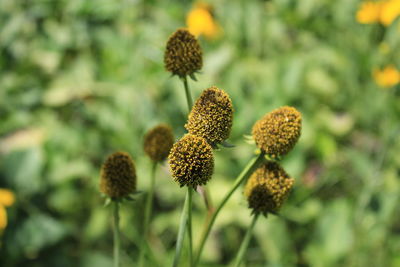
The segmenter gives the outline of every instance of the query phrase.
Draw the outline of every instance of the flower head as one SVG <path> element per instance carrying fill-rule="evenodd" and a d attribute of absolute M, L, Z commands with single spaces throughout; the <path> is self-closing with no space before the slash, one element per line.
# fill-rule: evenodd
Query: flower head
<path fill-rule="evenodd" d="M 196 4 L 196 5 L 188 14 L 186 20 L 187 25 L 189 30 L 192 34 L 196 36 L 203 35 L 207 38 L 211 39 L 217 37 L 220 32 L 220 28 L 219 27 L 214 20 L 212 13 L 211 6 L 207 4 L 201 2 Z"/>
<path fill-rule="evenodd" d="M 1 205 L 0 206 L 0 233 L 6 228 L 8 220 L 7 219 L 7 212 L 5 207 Z"/>
<path fill-rule="evenodd" d="M 169 164 L 172 175 L 175 181 L 179 183 L 180 186 L 191 186 L 194 188 L 200 185 L 206 184 L 210 179 L 212 175 L 214 167 L 214 162 L 212 148 L 206 141 L 204 138 L 190 134 L 186 134 L 177 142 L 173 146 L 169 155 Z"/>
<path fill-rule="evenodd" d="M 286 199 L 292 188 L 294 181 L 277 162 L 268 161 L 256 170 L 249 178 L 245 187 L 244 193 L 247 198 L 249 206 L 253 211 L 255 213 L 261 213 L 265 215 L 268 213 L 277 213 Z"/>
<path fill-rule="evenodd" d="M 386 88 L 394 86 L 400 83 L 400 72 L 396 68 L 394 65 L 388 65 L 382 70 L 376 70 L 373 72 L 373 76 L 377 84 L 382 87 Z"/>
<path fill-rule="evenodd" d="M 212 146 L 222 142 L 228 138 L 231 130 L 233 118 L 233 107 L 229 95 L 222 90 L 214 86 L 213 87 L 206 89 L 196 101 L 188 117 L 188 120 L 185 126 L 189 133 L 195 135 L 205 138 Z"/>
<path fill-rule="evenodd" d="M 158 162 L 162 161 L 167 158 L 174 141 L 174 139 L 171 127 L 165 124 L 161 124 L 151 129 L 145 136 L 144 139 L 144 151 L 153 161 Z"/>
<path fill-rule="evenodd" d="M 164 57 L 164 61 L 166 70 L 171 72 L 173 75 L 177 75 L 182 78 L 187 75 L 191 75 L 198 71 L 202 68 L 202 51 L 198 41 L 187 29 L 179 29 L 171 35 L 167 43 L 165 52 Z"/>
<path fill-rule="evenodd" d="M 134 163 L 132 159 L 128 153 L 122 152 L 117 152 L 110 155 L 103 164 L 101 171 L 100 186 L 100 191 L 106 195 L 112 198 L 118 198 L 125 197 L 132 193 L 136 190 L 136 171 Z"/>
<path fill-rule="evenodd" d="M 368 1 L 362 3 L 359 10 L 357 11 L 356 18 L 358 22 L 364 24 L 368 24 L 380 22 L 385 26 L 389 26 L 400 14 L 400 0 L 383 0 L 379 1 Z"/>
<path fill-rule="evenodd" d="M 252 130 L 253 137 L 258 147 L 268 155 L 274 158 L 285 155 L 292 149 L 299 139 L 301 132 L 301 124 L 302 120 L 301 115 L 294 107 L 284 106 L 267 113 L 264 117 L 255 123 Z"/>
<path fill-rule="evenodd" d="M 12 206 L 15 201 L 15 196 L 13 192 L 9 190 L 0 188 L 0 205 L 7 206 Z"/>
<path fill-rule="evenodd" d="M 365 24 L 369 24 L 377 22 L 379 23 L 382 6 L 382 1 L 377 1 L 379 2 L 373 1 L 369 1 L 367 2 L 363 2 L 360 7 L 356 14 L 356 18 L 359 23 Z"/>
<path fill-rule="evenodd" d="M 400 15 L 400 0 L 388 0 L 386 1 L 380 1 L 382 2 L 381 6 L 380 21 L 383 25 L 388 26 Z"/>
<path fill-rule="evenodd" d="M 13 204 L 15 201 L 15 196 L 13 192 L 9 190 L 5 189 L 0 189 L 0 233 L 6 228 L 7 224 L 7 214 L 6 207 L 13 205 Z"/>

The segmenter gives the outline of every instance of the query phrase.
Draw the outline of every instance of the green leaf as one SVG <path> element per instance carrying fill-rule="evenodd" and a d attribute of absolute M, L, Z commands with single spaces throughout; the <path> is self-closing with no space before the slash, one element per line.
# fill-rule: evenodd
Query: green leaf
<path fill-rule="evenodd" d="M 193 73 L 189 75 L 190 77 L 193 81 L 197 81 L 197 78 L 196 78 L 194 73 Z"/>

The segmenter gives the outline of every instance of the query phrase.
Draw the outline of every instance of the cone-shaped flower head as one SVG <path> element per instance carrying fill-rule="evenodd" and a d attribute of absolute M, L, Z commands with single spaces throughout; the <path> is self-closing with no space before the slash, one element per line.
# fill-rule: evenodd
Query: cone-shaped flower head
<path fill-rule="evenodd" d="M 169 164 L 172 175 L 175 181 L 179 183 L 181 187 L 184 186 L 190 186 L 195 188 L 199 185 L 204 185 L 209 181 L 212 175 L 214 167 L 214 161 L 212 148 L 203 137 L 187 134 L 172 146 L 169 156 Z"/>
<path fill-rule="evenodd" d="M 290 192 L 294 182 L 279 164 L 275 162 L 269 161 L 264 164 L 255 171 L 249 178 L 245 187 L 244 193 L 247 198 L 249 206 L 253 211 L 255 213 L 261 213 L 265 215 L 268 213 L 277 213 Z"/>
<path fill-rule="evenodd" d="M 188 120 L 185 127 L 189 132 L 191 134 L 205 138 L 212 146 L 222 142 L 228 138 L 231 130 L 233 118 L 233 109 L 232 102 L 228 94 L 222 90 L 214 86 L 213 87 L 206 89 L 196 101 L 188 117 Z"/>
<path fill-rule="evenodd" d="M 198 71 L 202 68 L 202 51 L 198 41 L 188 30 L 184 29 L 179 29 L 171 35 L 167 43 L 165 52 L 164 57 L 164 61 L 166 70 L 170 72 L 174 75 L 177 75 L 182 78 L 187 75 L 191 75 Z"/>
<path fill-rule="evenodd" d="M 133 160 L 128 153 L 122 152 L 115 152 L 109 156 L 103 164 L 101 171 L 100 187 L 100 191 L 106 195 L 112 198 L 118 198 L 125 197 L 132 193 L 136 190 L 136 172 Z"/>
<path fill-rule="evenodd" d="M 301 131 L 301 121 L 302 123 L 301 113 L 292 107 L 285 106 L 274 110 L 272 112 L 268 113 L 261 119 L 254 124 L 252 131 L 253 137 L 258 147 L 265 153 L 273 158 L 287 154 L 294 146 L 300 137 Z"/>
<path fill-rule="evenodd" d="M 158 162 L 162 161 L 166 159 L 169 153 L 174 141 L 173 133 L 171 127 L 165 124 L 161 124 L 151 129 L 145 136 L 144 139 L 144 151 L 153 161 Z"/>

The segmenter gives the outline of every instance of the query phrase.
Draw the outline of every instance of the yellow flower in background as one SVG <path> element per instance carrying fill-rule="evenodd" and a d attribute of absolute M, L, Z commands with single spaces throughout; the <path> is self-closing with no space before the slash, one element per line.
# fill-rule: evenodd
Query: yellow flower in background
<path fill-rule="evenodd" d="M 389 1 L 384 1 L 382 4 L 380 16 L 380 21 L 383 25 L 388 26 L 400 15 L 400 0 L 387 0 Z"/>
<path fill-rule="evenodd" d="M 377 84 L 382 87 L 386 88 L 391 87 L 397 85 L 400 81 L 400 73 L 398 69 L 393 65 L 388 65 L 382 70 L 374 70 L 373 75 L 374 78 Z"/>
<path fill-rule="evenodd" d="M 357 21 L 362 24 L 369 24 L 377 22 L 379 22 L 382 5 L 382 1 L 376 2 L 372 1 L 368 1 L 361 4 L 360 8 L 357 12 L 356 17 Z"/>
<path fill-rule="evenodd" d="M 359 23 L 364 24 L 378 23 L 379 22 L 388 27 L 400 14 L 400 0 L 385 0 L 383 1 L 368 1 L 362 3 L 359 10 L 357 11 L 356 18 Z"/>
<path fill-rule="evenodd" d="M 1 206 L 0 207 L 0 234 L 4 228 L 5 230 L 5 228 L 7 224 L 7 215 L 5 207 Z"/>
<path fill-rule="evenodd" d="M 189 32 L 196 36 L 203 35 L 207 38 L 213 39 L 219 35 L 220 31 L 219 25 L 215 22 L 213 17 L 211 13 L 211 6 L 207 4 L 203 3 L 197 3 L 193 9 L 188 13 L 186 21 Z"/>
<path fill-rule="evenodd" d="M 0 189 L 0 233 L 7 225 L 7 213 L 5 207 L 11 206 L 15 201 L 15 197 L 13 193 L 9 190 L 5 189 Z"/>

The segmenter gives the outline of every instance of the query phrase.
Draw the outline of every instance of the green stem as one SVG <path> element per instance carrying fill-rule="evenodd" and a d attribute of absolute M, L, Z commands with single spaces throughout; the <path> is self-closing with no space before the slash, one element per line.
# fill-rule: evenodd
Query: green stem
<path fill-rule="evenodd" d="M 189 203 L 189 195 L 187 192 L 185 199 L 184 206 L 182 211 L 180 220 L 180 224 L 178 232 L 176 247 L 176 250 L 173 262 L 173 267 L 174 267 L 178 266 L 179 260 L 181 254 L 183 242 L 184 240 L 184 236 L 186 229 L 188 217 L 188 212 L 187 214 Z"/>
<path fill-rule="evenodd" d="M 189 249 L 189 266 L 192 267 L 193 265 L 193 254 L 192 256 L 193 249 L 192 230 L 192 189 L 189 185 L 188 188 L 188 192 L 187 190 L 188 198 L 188 205 L 187 209 L 188 217 L 187 225 L 188 229 Z"/>
<path fill-rule="evenodd" d="M 202 236 L 197 254 L 194 263 L 195 267 L 198 263 L 206 241 L 210 233 L 210 231 L 219 213 L 231 196 L 245 179 L 251 174 L 258 165 L 264 161 L 264 153 L 260 153 L 257 157 L 255 157 L 249 162 L 236 179 L 232 187 L 223 199 L 219 205 L 216 209 L 211 218 L 209 219 L 204 232 Z"/>
<path fill-rule="evenodd" d="M 117 200 L 112 202 L 114 202 L 114 205 L 113 215 L 114 223 L 113 228 L 114 240 L 114 267 L 119 267 L 119 255 L 120 245 L 119 226 L 119 203 Z"/>
<path fill-rule="evenodd" d="M 193 105 L 193 102 L 190 89 L 188 83 L 187 78 L 186 76 L 182 78 L 184 86 L 186 98 L 188 106 L 189 112 L 190 112 Z"/>
<path fill-rule="evenodd" d="M 251 239 L 252 231 L 256 222 L 258 218 L 259 214 L 255 214 L 249 227 L 246 232 L 245 236 L 242 242 L 239 250 L 235 259 L 234 267 L 239 267 L 241 263 L 242 262 L 250 240 Z"/>
<path fill-rule="evenodd" d="M 143 241 L 144 241 L 141 245 L 139 262 L 139 266 L 144 266 L 145 252 L 145 242 L 147 242 L 148 231 L 150 220 L 151 215 L 152 207 L 154 192 L 155 176 L 156 174 L 157 162 L 153 162 L 151 173 L 150 184 L 150 186 L 145 206 L 144 222 L 143 233 L 144 236 Z"/>

